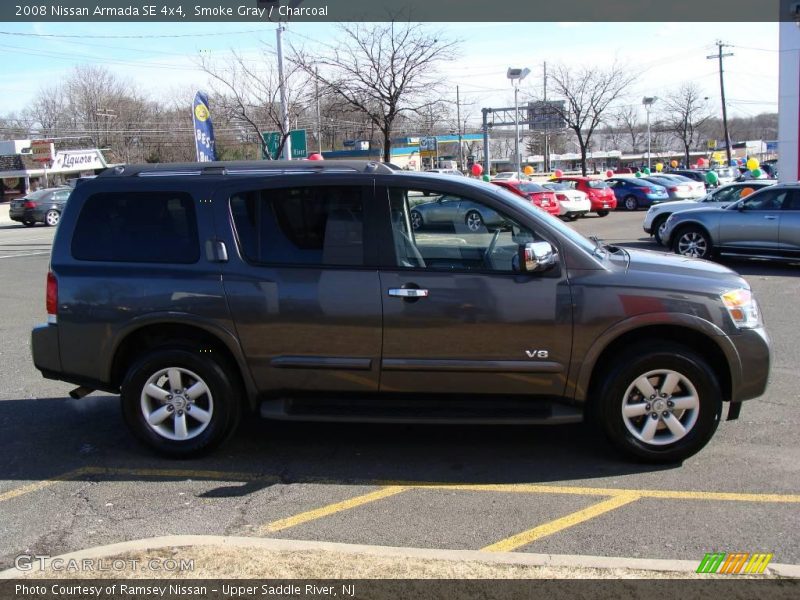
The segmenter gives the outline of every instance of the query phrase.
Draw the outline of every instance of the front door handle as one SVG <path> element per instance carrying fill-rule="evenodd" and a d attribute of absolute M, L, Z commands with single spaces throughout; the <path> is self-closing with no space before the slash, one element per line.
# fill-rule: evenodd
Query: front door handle
<path fill-rule="evenodd" d="M 392 297 L 409 298 L 414 299 L 427 297 L 429 293 L 428 289 L 410 288 L 392 288 L 388 290 L 388 295 Z"/>
<path fill-rule="evenodd" d="M 767 215 L 763 217 L 765 218 L 763 219 L 770 220 L 775 220 L 778 218 L 774 215 Z"/>
<path fill-rule="evenodd" d="M 207 260 L 211 262 L 227 262 L 228 260 L 227 248 L 223 241 L 216 239 L 210 239 L 206 241 L 205 247 Z"/>

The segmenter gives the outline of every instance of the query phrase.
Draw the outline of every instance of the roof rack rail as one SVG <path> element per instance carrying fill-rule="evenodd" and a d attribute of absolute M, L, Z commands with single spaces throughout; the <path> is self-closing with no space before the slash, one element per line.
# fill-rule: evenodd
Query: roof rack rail
<path fill-rule="evenodd" d="M 353 173 L 388 174 L 396 170 L 384 163 L 372 161 L 306 161 L 302 160 L 284 161 L 260 160 L 262 161 L 222 161 L 197 163 L 161 163 L 121 165 L 107 169 L 101 173 L 98 177 L 154 177 L 177 176 L 262 175 L 296 174 L 313 172 L 324 173 Z"/>

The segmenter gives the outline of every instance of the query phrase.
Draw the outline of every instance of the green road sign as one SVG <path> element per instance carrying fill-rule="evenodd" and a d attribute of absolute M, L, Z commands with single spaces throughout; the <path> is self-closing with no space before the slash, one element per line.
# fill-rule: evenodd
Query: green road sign
<path fill-rule="evenodd" d="M 290 130 L 291 155 L 292 159 L 301 159 L 307 157 L 306 130 Z M 266 132 L 261 134 L 265 142 L 270 156 L 274 159 L 278 159 L 277 152 L 280 142 L 281 137 L 280 132 Z M 262 152 L 262 158 L 267 158 L 267 156 Z"/>

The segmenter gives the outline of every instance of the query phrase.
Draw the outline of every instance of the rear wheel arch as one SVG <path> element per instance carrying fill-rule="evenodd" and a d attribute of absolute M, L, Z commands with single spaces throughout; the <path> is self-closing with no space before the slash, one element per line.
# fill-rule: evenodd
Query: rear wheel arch
<path fill-rule="evenodd" d="M 159 322 L 144 325 L 128 333 L 115 349 L 111 365 L 110 380 L 113 388 L 119 388 L 124 380 L 129 369 L 146 353 L 159 348 L 183 348 L 194 352 L 211 354 L 226 365 L 237 377 L 237 384 L 244 393 L 242 400 L 248 404 L 242 408 L 255 408 L 253 389 L 246 375 L 246 365 L 237 359 L 236 353 L 217 335 L 200 326 L 183 323 L 173 323 Z"/>

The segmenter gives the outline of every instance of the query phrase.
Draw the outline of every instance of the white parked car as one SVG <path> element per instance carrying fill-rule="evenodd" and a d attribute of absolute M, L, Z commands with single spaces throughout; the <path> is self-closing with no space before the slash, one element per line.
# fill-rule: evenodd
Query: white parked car
<path fill-rule="evenodd" d="M 587 194 L 579 190 L 573 189 L 568 184 L 553 182 L 541 183 L 544 188 L 554 191 L 560 206 L 560 211 L 559 215 L 561 218 L 573 221 L 586 214 L 591 210 L 591 203 Z"/>
<path fill-rule="evenodd" d="M 652 206 L 645 215 L 643 226 L 645 232 L 655 237 L 656 242 L 663 245 L 662 234 L 666 221 L 673 213 L 700 208 L 710 208 L 714 207 L 723 208 L 739 200 L 742 196 L 742 191 L 749 188 L 755 191 L 774 184 L 776 180 L 752 180 L 752 181 L 732 183 L 715 189 L 699 200 L 686 200 L 667 202 Z"/>
<path fill-rule="evenodd" d="M 450 168 L 433 168 L 431 169 L 426 169 L 425 173 L 434 173 L 448 175 L 459 176 L 464 177 L 465 175 L 460 171 L 456 169 Z"/>
<path fill-rule="evenodd" d="M 508 171 L 510 172 L 501 172 L 492 177 L 492 180 L 510 180 L 525 181 L 530 179 L 528 176 L 522 173 L 514 172 Z"/>

